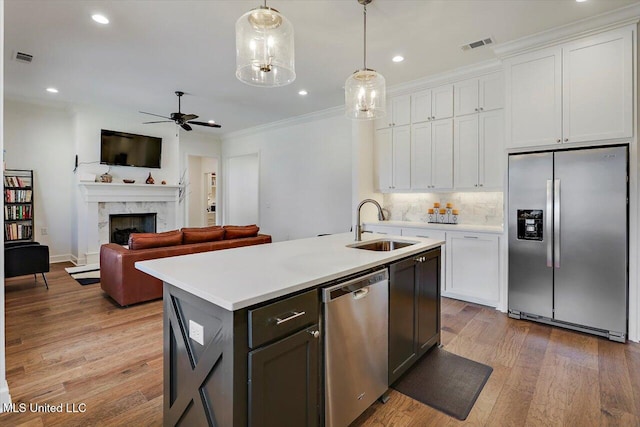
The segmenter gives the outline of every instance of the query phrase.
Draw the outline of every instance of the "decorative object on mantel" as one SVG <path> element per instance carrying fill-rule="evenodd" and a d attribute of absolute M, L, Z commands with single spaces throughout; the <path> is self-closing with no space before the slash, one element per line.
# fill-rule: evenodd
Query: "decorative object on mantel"
<path fill-rule="evenodd" d="M 145 184 L 154 184 L 155 181 L 154 180 L 150 172 L 149 175 L 145 182 L 147 183 Z"/>
<path fill-rule="evenodd" d="M 459 212 L 457 209 L 453 209 L 452 203 L 446 203 L 445 208 L 441 208 L 440 203 L 435 201 L 433 208 L 428 209 L 428 223 L 453 224 L 457 224 Z"/>
<path fill-rule="evenodd" d="M 166 181 L 164 180 L 162 180 L 161 183 L 162 185 L 166 185 Z"/>
<path fill-rule="evenodd" d="M 129 184 L 135 183 L 135 180 L 127 179 L 123 179 L 123 182 Z"/>
<path fill-rule="evenodd" d="M 113 179 L 113 177 L 107 172 L 99 176 L 100 181 L 98 182 L 107 183 L 111 183 Z"/>
<path fill-rule="evenodd" d="M 347 117 L 354 119 L 365 120 L 369 120 L 383 117 L 386 113 L 386 87 L 385 78 L 374 70 L 367 68 L 366 61 L 366 6 L 374 0 L 357 0 L 359 4 L 364 5 L 364 64 L 363 68 L 356 71 L 347 78 L 345 85 L 345 113 Z"/>
<path fill-rule="evenodd" d="M 265 0 L 264 4 L 243 14 L 237 21 L 235 25 L 236 35 L 236 77 L 242 82 L 249 85 L 263 87 L 274 87 L 288 85 L 296 79 L 294 59 L 294 30 L 291 24 L 278 10 L 268 7 Z"/>

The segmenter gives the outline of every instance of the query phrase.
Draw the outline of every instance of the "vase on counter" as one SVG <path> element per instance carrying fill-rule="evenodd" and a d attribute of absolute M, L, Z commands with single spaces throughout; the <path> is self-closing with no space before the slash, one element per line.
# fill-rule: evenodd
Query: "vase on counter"
<path fill-rule="evenodd" d="M 149 175 L 145 182 L 147 183 L 145 184 L 154 184 L 154 180 L 150 172 Z"/>

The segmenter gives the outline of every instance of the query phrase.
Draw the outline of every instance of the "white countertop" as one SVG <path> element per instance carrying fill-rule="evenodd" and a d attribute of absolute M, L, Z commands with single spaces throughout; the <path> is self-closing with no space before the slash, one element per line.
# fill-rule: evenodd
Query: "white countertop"
<path fill-rule="evenodd" d="M 302 290 L 430 249 L 443 245 L 445 241 L 412 237 L 399 237 L 394 240 L 419 242 L 413 245 L 387 252 L 379 252 L 346 247 L 355 242 L 353 233 L 339 234 L 208 252 L 136 262 L 135 267 L 142 271 L 227 310 L 233 311 Z M 362 237 L 363 241 L 379 240 L 388 237 L 372 233 L 365 233 Z"/>
<path fill-rule="evenodd" d="M 502 226 L 479 225 L 469 224 L 443 224 L 419 222 L 407 221 L 374 221 L 365 223 L 374 226 L 402 227 L 427 229 L 447 231 L 475 232 L 496 233 L 502 234 L 504 230 Z"/>

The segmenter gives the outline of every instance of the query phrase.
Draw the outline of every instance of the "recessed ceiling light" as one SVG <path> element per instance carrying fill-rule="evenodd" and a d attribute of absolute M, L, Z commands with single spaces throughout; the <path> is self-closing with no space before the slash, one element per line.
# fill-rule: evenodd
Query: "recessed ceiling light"
<path fill-rule="evenodd" d="M 585 2 L 588 0 L 576 0 L 576 2 Z"/>
<path fill-rule="evenodd" d="M 109 19 L 103 15 L 99 14 L 94 14 L 93 16 L 92 14 L 92 19 L 96 22 L 105 25 L 109 23 Z"/>
<path fill-rule="evenodd" d="M 214 123 L 215 125 L 215 120 L 209 120 L 208 123 L 213 125 Z"/>
<path fill-rule="evenodd" d="M 298 93 L 298 94 L 303 96 L 308 94 L 309 93 L 305 90 L 300 90 Z"/>
<path fill-rule="evenodd" d="M 50 87 L 46 89 L 47 92 L 52 93 L 57 93 L 59 92 L 58 89 L 51 87 Z"/>
<path fill-rule="evenodd" d="M 404 57 L 400 55 L 399 55 L 392 57 L 392 61 L 397 63 L 400 62 L 404 61 Z"/>

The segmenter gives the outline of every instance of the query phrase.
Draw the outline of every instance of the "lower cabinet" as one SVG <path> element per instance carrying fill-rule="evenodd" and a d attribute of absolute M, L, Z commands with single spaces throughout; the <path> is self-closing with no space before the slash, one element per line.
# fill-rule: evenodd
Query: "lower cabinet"
<path fill-rule="evenodd" d="M 440 308 L 441 250 L 437 248 L 417 255 L 390 265 L 389 318 L 389 384 L 393 383 L 405 372 L 431 347 L 439 343 L 440 339 Z"/>
<path fill-rule="evenodd" d="M 500 296 L 500 255 L 499 236 L 480 233 L 447 232 L 446 241 L 447 253 L 445 295 L 487 305 L 495 306 L 499 304 Z"/>
<path fill-rule="evenodd" d="M 249 386 L 248 413 L 250 426 L 279 427 L 317 426 L 319 421 L 318 405 L 319 369 L 319 340 L 313 336 L 318 330 L 317 324 L 248 354 L 248 382 Z"/>

